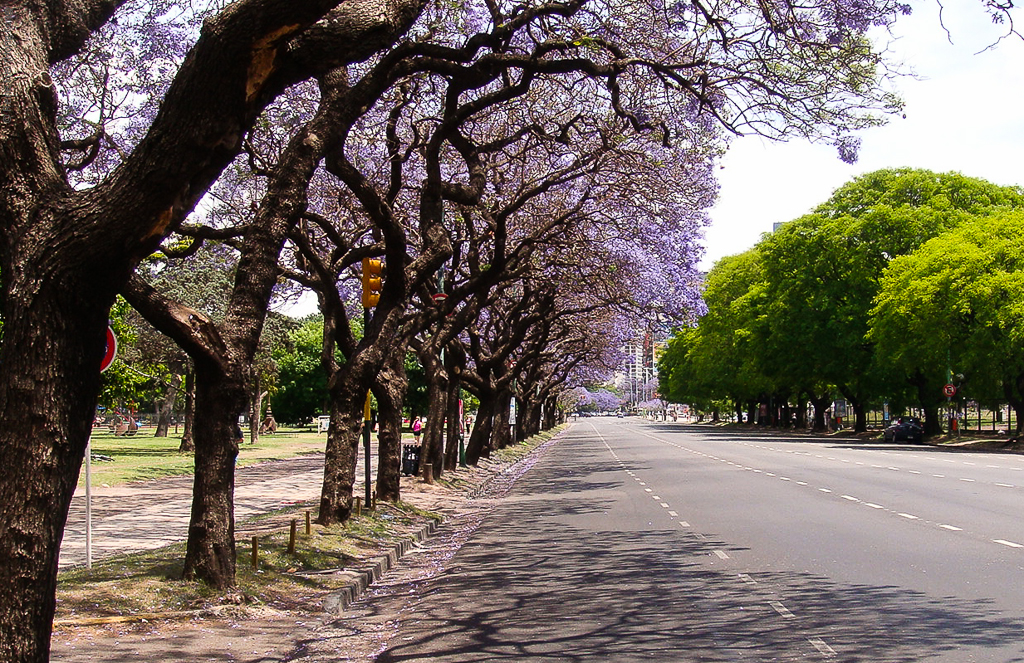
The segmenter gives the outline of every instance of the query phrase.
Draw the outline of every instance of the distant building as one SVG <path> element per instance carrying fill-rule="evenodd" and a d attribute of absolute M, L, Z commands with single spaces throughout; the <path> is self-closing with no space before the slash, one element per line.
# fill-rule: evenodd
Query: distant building
<path fill-rule="evenodd" d="M 627 401 L 632 404 L 639 403 L 656 398 L 658 372 L 657 367 L 657 360 L 660 353 L 666 344 L 666 339 L 658 339 L 650 333 L 645 333 L 641 339 L 627 344 L 624 349 L 625 359 L 615 381 Z"/>

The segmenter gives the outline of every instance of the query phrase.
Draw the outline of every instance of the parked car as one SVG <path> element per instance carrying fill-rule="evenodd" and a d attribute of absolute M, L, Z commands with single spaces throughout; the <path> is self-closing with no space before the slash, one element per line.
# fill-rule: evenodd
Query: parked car
<path fill-rule="evenodd" d="M 883 432 L 883 439 L 887 442 L 907 441 L 913 443 L 922 443 L 924 427 L 923 423 L 918 417 L 902 416 L 895 419 Z"/>

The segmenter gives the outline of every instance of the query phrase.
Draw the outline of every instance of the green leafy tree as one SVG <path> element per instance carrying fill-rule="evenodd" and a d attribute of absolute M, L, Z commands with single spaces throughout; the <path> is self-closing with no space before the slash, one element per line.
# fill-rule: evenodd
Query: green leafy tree
<path fill-rule="evenodd" d="M 659 360 L 659 390 L 668 401 L 691 403 L 697 407 L 714 408 L 714 401 L 730 399 L 739 415 L 747 405 L 749 419 L 753 418 L 753 404 L 772 387 L 756 363 L 758 337 L 757 326 L 763 322 L 761 292 L 757 285 L 761 282 L 761 257 L 756 248 L 742 254 L 721 259 L 708 274 L 704 295 L 707 311 L 695 328 L 678 330 Z"/>
<path fill-rule="evenodd" d="M 899 169 L 877 171 L 858 178 L 841 188 L 813 214 L 795 220 L 767 238 L 758 246 L 763 253 L 766 313 L 764 368 L 774 379 L 801 386 L 809 395 L 834 385 L 854 407 L 857 431 L 865 431 L 867 406 L 881 395 L 896 397 L 907 387 L 903 379 L 894 379 L 890 363 L 874 361 L 874 345 L 867 337 L 869 314 L 885 267 L 896 257 L 909 254 L 931 238 L 959 224 L 973 215 L 1000 206 L 1019 206 L 1024 201 L 1019 190 L 954 173 L 939 174 L 924 170 Z M 921 376 L 910 374 L 911 384 L 920 389 Z M 938 422 L 930 422 L 932 433 Z"/>
<path fill-rule="evenodd" d="M 928 405 L 926 413 L 935 412 L 943 402 L 942 385 L 955 373 L 963 393 L 975 400 L 993 402 L 1003 397 L 1017 410 L 1018 434 L 1024 431 L 1020 423 L 1024 408 L 1024 304 L 1024 213 L 1006 211 L 973 219 L 925 243 L 914 253 L 894 260 L 885 271 L 871 316 L 870 339 L 876 343 L 879 360 L 898 368 L 920 385 L 920 400 Z"/>
<path fill-rule="evenodd" d="M 326 412 L 327 382 L 321 362 L 321 355 L 323 347 L 323 319 L 321 315 L 307 317 L 298 328 L 289 334 L 286 342 L 272 351 L 278 372 L 278 392 L 274 400 L 275 415 L 282 421 L 297 423 Z"/>

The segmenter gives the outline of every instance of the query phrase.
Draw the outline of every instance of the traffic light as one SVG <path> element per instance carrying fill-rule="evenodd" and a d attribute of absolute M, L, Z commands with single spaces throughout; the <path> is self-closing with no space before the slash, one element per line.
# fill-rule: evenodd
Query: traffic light
<path fill-rule="evenodd" d="M 377 305 L 382 287 L 382 281 L 383 263 L 380 259 L 368 258 L 362 259 L 362 304 L 364 308 L 371 308 Z"/>

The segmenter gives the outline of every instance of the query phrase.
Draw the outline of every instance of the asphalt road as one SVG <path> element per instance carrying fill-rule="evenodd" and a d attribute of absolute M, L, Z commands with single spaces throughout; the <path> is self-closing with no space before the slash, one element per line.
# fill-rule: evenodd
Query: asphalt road
<path fill-rule="evenodd" d="M 437 576 L 368 607 L 379 615 L 399 614 L 378 661 L 858 661 L 880 663 L 911 661 L 996 662 L 1024 661 L 1024 456 L 946 451 L 931 448 L 725 432 L 709 427 L 601 418 L 580 420 L 520 481 Z"/>

